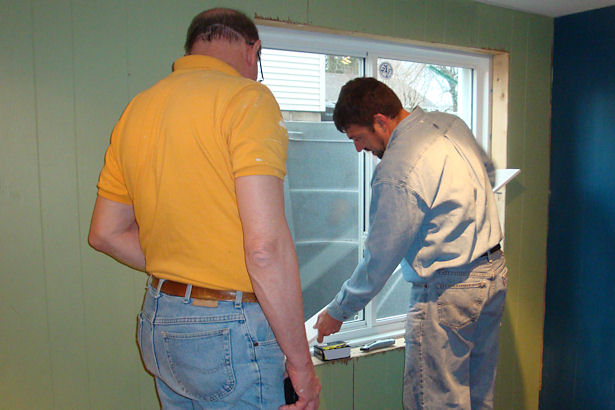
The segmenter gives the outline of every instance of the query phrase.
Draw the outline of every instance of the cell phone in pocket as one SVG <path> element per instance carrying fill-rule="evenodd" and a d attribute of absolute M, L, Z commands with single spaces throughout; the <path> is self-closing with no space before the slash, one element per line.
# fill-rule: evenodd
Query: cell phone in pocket
<path fill-rule="evenodd" d="M 291 381 L 289 377 L 284 378 L 284 390 L 285 400 L 286 404 L 292 404 L 297 402 L 298 400 L 298 396 L 295 391 Z"/>

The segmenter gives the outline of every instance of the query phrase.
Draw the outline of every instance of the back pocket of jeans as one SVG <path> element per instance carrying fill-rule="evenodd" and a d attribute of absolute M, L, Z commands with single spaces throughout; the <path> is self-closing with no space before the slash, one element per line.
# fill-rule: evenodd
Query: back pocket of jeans
<path fill-rule="evenodd" d="M 485 280 L 476 282 L 465 282 L 453 285 L 443 284 L 437 284 L 438 298 L 438 315 L 440 324 L 453 328 L 460 329 L 477 320 L 480 314 L 488 294 L 488 288 Z"/>
<path fill-rule="evenodd" d="M 235 376 L 232 368 L 230 334 L 229 329 L 216 329 L 218 330 L 190 333 L 178 333 L 166 332 L 162 333 L 170 371 L 174 379 L 175 387 L 186 396 L 196 400 L 212 401 L 219 400 L 232 392 L 235 386 Z"/>

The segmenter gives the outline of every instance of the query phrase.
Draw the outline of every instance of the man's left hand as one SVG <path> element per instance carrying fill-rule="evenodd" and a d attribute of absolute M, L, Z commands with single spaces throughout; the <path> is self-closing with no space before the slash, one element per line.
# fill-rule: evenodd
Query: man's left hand
<path fill-rule="evenodd" d="M 338 332 L 342 326 L 342 322 L 337 320 L 330 316 L 326 310 L 323 310 L 319 315 L 316 324 L 312 327 L 318 330 L 318 334 L 317 339 L 318 343 L 322 343 L 324 337 Z"/>

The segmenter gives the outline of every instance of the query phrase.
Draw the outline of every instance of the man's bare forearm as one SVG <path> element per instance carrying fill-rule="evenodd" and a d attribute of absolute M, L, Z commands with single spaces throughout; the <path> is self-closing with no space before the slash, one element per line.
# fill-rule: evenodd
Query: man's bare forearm
<path fill-rule="evenodd" d="M 120 262 L 135 269 L 145 271 L 145 257 L 141 248 L 139 240 L 139 229 L 134 216 L 134 212 L 132 206 L 109 200 L 99 196 L 96 201 L 93 213 L 88 240 L 90 245 L 95 249 L 108 255 Z"/>
<path fill-rule="evenodd" d="M 269 249 L 264 252 L 258 249 L 250 250 L 248 244 L 246 251 L 246 261 L 254 289 L 263 310 L 290 365 L 298 369 L 306 368 L 312 366 L 305 332 L 301 289 L 295 253 L 290 234 L 278 236 L 275 244 L 270 244 Z"/>
<path fill-rule="evenodd" d="M 320 385 L 311 360 L 304 326 L 303 305 L 297 260 L 293 243 L 284 214 L 283 193 L 282 181 L 273 176 L 251 176 L 237 178 L 236 183 L 237 200 L 244 234 L 244 246 L 246 257 L 246 266 L 261 307 L 275 335 L 281 349 L 287 358 L 286 367 L 299 398 L 297 408 L 317 408 L 319 399 Z"/>
<path fill-rule="evenodd" d="M 135 226 L 129 230 L 111 237 L 108 247 L 101 251 L 112 257 L 121 263 L 126 265 L 136 270 L 145 271 L 145 258 L 139 243 L 138 228 L 135 223 Z"/>

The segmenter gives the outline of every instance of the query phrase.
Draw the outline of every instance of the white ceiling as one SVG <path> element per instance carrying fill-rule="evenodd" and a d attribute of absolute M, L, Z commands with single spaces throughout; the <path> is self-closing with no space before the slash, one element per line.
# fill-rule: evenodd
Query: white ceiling
<path fill-rule="evenodd" d="M 559 17 L 564 15 L 576 13 L 595 9 L 615 5 L 615 0 L 475 0 L 479 2 L 507 8 L 552 17 Z"/>

